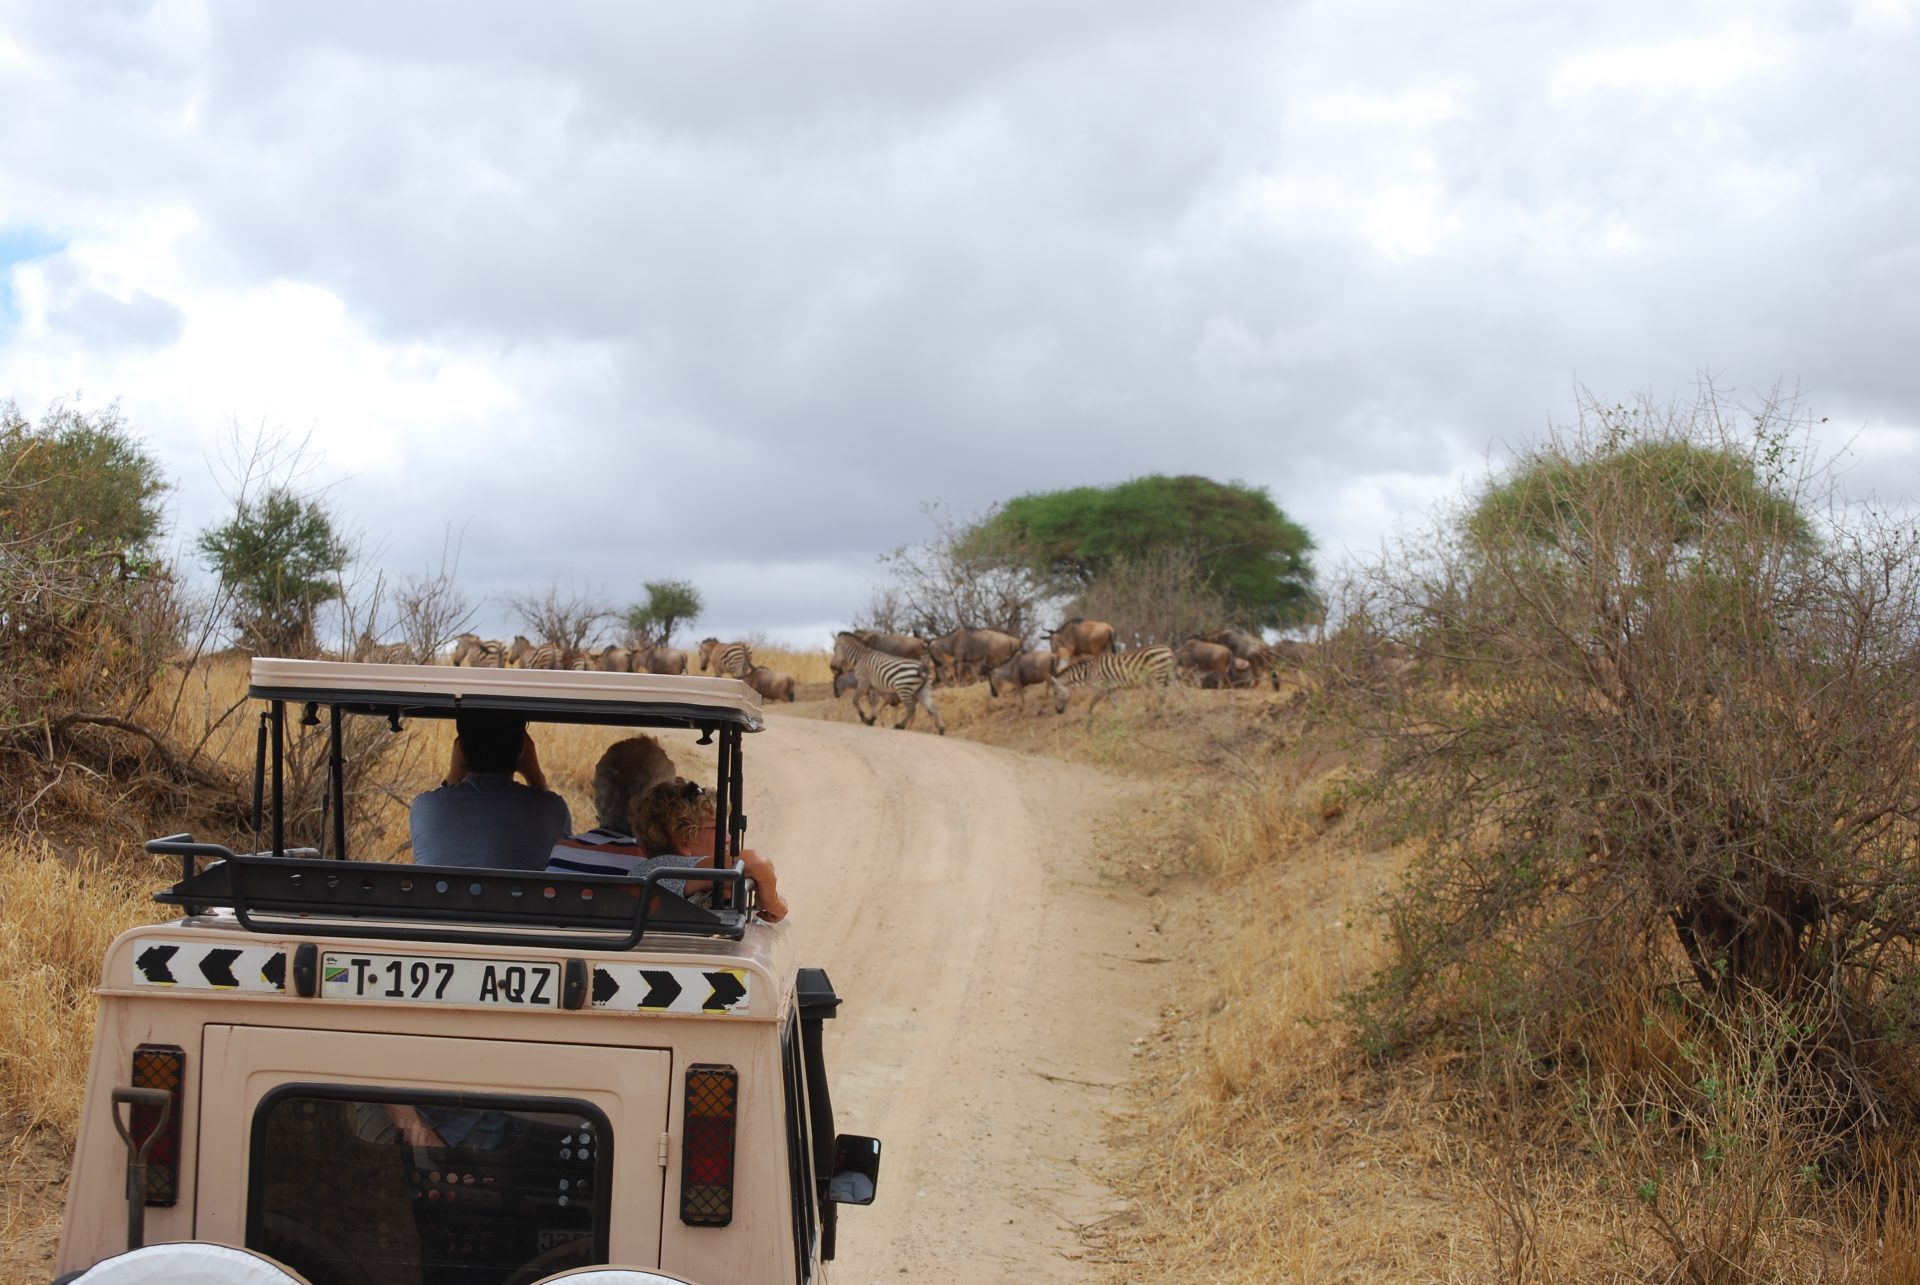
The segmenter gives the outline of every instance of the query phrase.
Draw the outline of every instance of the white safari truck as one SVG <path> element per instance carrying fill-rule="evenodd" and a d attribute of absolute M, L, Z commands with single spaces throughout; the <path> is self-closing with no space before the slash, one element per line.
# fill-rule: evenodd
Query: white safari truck
<path fill-rule="evenodd" d="M 812 1282 L 833 1256 L 837 1206 L 874 1199 L 880 1142 L 835 1132 L 822 1048 L 822 1024 L 840 1004 L 824 971 L 799 967 L 789 929 L 755 917 L 755 887 L 742 868 L 742 739 L 762 728 L 758 695 L 735 679 L 256 659 L 250 694 L 261 701 L 251 855 L 175 835 L 146 845 L 178 863 L 178 881 L 155 895 L 183 917 L 121 935 L 104 960 L 100 1014 L 58 1265 L 58 1282 L 248 1281 L 318 1285 L 479 1285 Z M 370 717 L 400 735 L 408 723 L 474 709 L 512 711 L 534 722 L 698 730 L 717 758 L 718 837 L 711 890 L 683 899 L 648 879 L 348 861 L 342 723 Z M 326 799 L 313 833 L 289 834 L 287 761 L 294 737 L 328 738 Z"/>

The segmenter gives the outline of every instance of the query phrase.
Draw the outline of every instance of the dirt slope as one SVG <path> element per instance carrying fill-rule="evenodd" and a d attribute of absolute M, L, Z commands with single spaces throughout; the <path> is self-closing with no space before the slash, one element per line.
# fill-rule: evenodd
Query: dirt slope
<path fill-rule="evenodd" d="M 826 1034 L 839 1127 L 884 1139 L 881 1197 L 873 1207 L 843 1211 L 835 1281 L 954 1279 L 1091 1280 L 1075 1229 L 1114 1211 L 1113 1199 L 1090 1174 L 1101 1147 L 1105 1112 L 1117 1106 L 1133 1040 L 1149 1030 L 1164 969 L 1135 960 L 1158 958 L 1151 899 L 1101 879 L 1093 834 L 1100 819 L 1133 806 L 1134 787 L 1090 769 L 960 740 L 775 715 L 748 752 L 749 843 L 776 857 L 806 963 L 826 966 L 845 1004 Z"/>

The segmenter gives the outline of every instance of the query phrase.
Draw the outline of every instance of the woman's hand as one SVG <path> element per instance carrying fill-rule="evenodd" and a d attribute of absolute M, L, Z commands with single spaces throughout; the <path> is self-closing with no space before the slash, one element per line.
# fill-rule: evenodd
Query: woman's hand
<path fill-rule="evenodd" d="M 392 1120 L 403 1140 L 412 1146 L 444 1148 L 445 1144 L 440 1135 L 422 1119 L 413 1106 L 401 1104 L 384 1104 L 384 1109 Z"/>
<path fill-rule="evenodd" d="M 519 759 L 516 764 L 516 769 L 525 779 L 527 784 L 534 789 L 548 790 L 548 783 L 538 759 L 535 743 L 530 735 L 524 735 Z"/>

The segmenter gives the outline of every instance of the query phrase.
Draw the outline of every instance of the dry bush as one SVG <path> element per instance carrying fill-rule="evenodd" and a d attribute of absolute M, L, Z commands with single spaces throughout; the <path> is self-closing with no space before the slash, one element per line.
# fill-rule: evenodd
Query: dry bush
<path fill-rule="evenodd" d="M 1799 1208 L 1788 1172 L 1845 1173 L 1849 1151 L 1879 1130 L 1911 1128 L 1920 1107 L 1914 996 L 1920 993 L 1920 892 L 1912 878 L 1920 803 L 1916 642 L 1920 642 L 1920 540 L 1873 515 L 1834 509 L 1813 523 L 1827 475 L 1794 463 L 1806 425 L 1779 403 L 1737 419 L 1712 393 L 1676 410 L 1588 406 L 1581 422 L 1521 456 L 1513 476 L 1437 532 L 1425 555 L 1374 568 L 1360 604 L 1369 631 L 1422 655 L 1416 680 L 1332 688 L 1381 756 L 1374 815 L 1415 845 L 1409 878 L 1384 904 L 1391 954 L 1349 1007 L 1365 1044 L 1377 1052 L 1485 1044 L 1489 1073 L 1504 1064 L 1613 1084 L 1612 1093 L 1720 1129 L 1688 1091 L 1707 1055 L 1743 1078 L 1741 1138 L 1766 1137 L 1654 1209 L 1686 1279 L 1734 1279 L 1766 1269 L 1773 1225 Z M 1665 1007 L 1679 1028 L 1630 1023 Z"/>
<path fill-rule="evenodd" d="M 603 592 L 562 583 L 557 577 L 542 588 L 506 595 L 506 603 L 519 617 L 534 641 L 550 642 L 569 655 L 582 650 L 614 613 Z"/>
<path fill-rule="evenodd" d="M 1035 637 L 1050 606 L 1047 592 L 1027 569 L 1024 554 L 985 530 L 985 522 L 959 523 L 935 504 L 924 508 L 935 534 L 921 545 L 903 546 L 881 557 L 891 579 L 876 590 L 858 626 L 883 632 L 916 633 L 932 639 L 960 627 L 995 629 L 1025 640 Z"/>
<path fill-rule="evenodd" d="M 1819 479 L 1783 473 L 1794 430 L 1772 406 L 1749 433 L 1730 429 L 1714 402 L 1664 416 L 1605 407 L 1522 458 L 1514 476 L 1448 529 L 1425 564 L 1378 569 L 1368 616 L 1445 667 L 1445 684 L 1412 684 L 1391 701 L 1355 701 L 1385 755 L 1377 785 L 1422 849 L 1412 885 L 1392 906 L 1397 959 L 1363 1013 L 1416 1030 L 1456 1005 L 1561 1029 L 1627 973 L 1646 990 L 1676 986 L 1694 1002 L 1726 1009 L 1753 999 L 1795 1005 L 1812 1030 L 1804 1053 L 1845 1059 L 1856 1113 L 1908 1110 L 1895 1063 L 1852 1053 L 1869 1038 L 1904 1050 L 1920 928 L 1920 892 L 1910 880 L 1920 760 L 1913 644 L 1920 639 L 1920 543 L 1910 534 L 1835 512 L 1822 539 L 1802 515 Z"/>
<path fill-rule="evenodd" d="M 1190 549 L 1161 548 L 1130 557 L 1118 557 L 1064 609 L 1067 614 L 1105 621 L 1115 626 L 1117 643 L 1128 648 L 1161 643 L 1176 646 L 1191 637 L 1213 633 L 1232 617 L 1225 598 L 1208 582 L 1200 555 Z"/>
<path fill-rule="evenodd" d="M 186 611 L 171 574 L 136 551 L 98 548 L 68 539 L 62 530 L 16 532 L 0 540 L 0 799 L 22 836 L 41 829 L 61 833 L 72 823 L 118 825 L 156 811 L 183 811 L 195 804 L 222 806 L 236 793 L 232 780 L 178 742 L 167 725 L 144 720 L 142 710 L 172 675 L 167 667 L 186 625 Z M 12 478 L 0 476 L 0 509 L 9 504 Z"/>
<path fill-rule="evenodd" d="M 376 573 L 370 586 L 363 593 L 348 593 L 343 584 L 340 605 L 342 650 L 353 659 L 416 664 L 434 663 L 472 623 L 478 608 L 460 587 L 457 579 L 459 551 L 449 535 L 436 563 L 422 571 L 406 574 L 390 583 L 385 573 Z"/>

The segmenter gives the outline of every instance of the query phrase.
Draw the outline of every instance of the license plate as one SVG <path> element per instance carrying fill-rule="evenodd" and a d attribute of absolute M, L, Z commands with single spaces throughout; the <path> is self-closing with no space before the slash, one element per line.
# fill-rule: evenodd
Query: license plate
<path fill-rule="evenodd" d="M 492 960 L 425 955 L 346 952 L 323 952 L 321 997 L 409 1002 L 558 1008 L 561 988 L 561 967 L 556 963 Z"/>

